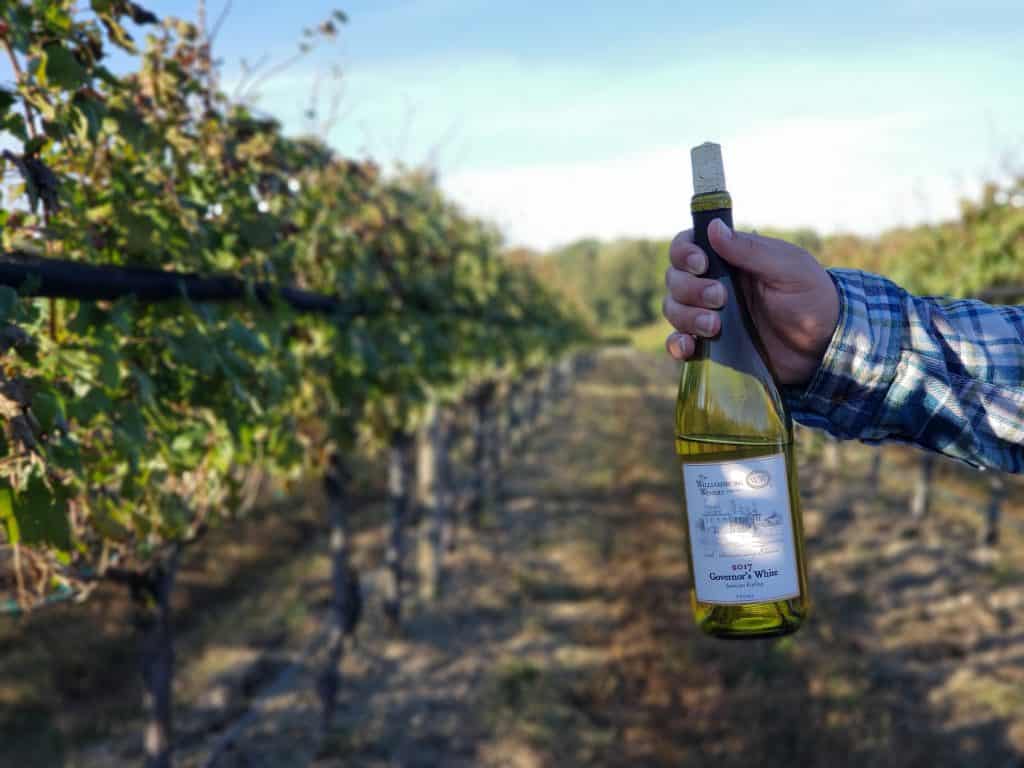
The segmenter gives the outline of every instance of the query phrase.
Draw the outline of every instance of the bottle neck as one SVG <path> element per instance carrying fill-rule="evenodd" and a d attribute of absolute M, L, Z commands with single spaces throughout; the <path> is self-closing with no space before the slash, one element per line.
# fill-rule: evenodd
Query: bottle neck
<path fill-rule="evenodd" d="M 767 365 L 761 342 L 751 320 L 741 282 L 730 266 L 711 246 L 708 236 L 708 225 L 718 217 L 732 230 L 733 226 L 731 202 L 728 193 L 721 192 L 694 196 L 691 205 L 694 229 L 694 241 L 707 255 L 709 265 L 703 277 L 719 280 L 726 292 L 726 300 L 720 312 L 722 330 L 715 338 L 697 338 L 694 359 L 710 359 L 756 377 L 771 391 L 776 391 L 775 379 Z"/>
<path fill-rule="evenodd" d="M 731 201 L 727 193 L 715 193 L 711 194 L 694 196 L 691 205 L 693 220 L 694 243 L 704 251 L 708 258 L 708 268 L 703 277 L 718 279 L 732 275 L 728 266 L 714 250 L 710 244 L 708 236 L 708 227 L 715 218 L 721 219 L 731 230 L 733 226 Z"/>

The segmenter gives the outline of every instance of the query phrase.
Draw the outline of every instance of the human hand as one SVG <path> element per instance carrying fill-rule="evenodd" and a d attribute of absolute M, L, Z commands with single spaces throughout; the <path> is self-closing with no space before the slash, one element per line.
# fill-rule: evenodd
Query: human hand
<path fill-rule="evenodd" d="M 732 231 L 718 218 L 709 225 L 709 241 L 717 253 L 730 264 L 743 292 L 751 318 L 764 346 L 770 366 L 781 384 L 798 385 L 807 382 L 818 366 L 838 323 L 839 301 L 837 289 L 825 269 L 806 251 L 782 240 Z M 666 349 L 676 360 L 685 360 L 695 352 L 695 337 L 713 337 L 720 331 L 721 319 L 716 311 L 725 300 L 725 291 L 718 281 L 696 277 L 707 269 L 707 256 L 693 241 L 692 229 L 677 234 L 670 247 L 670 266 L 666 274 L 667 295 L 663 304 L 663 315 L 678 330 L 666 339 Z"/>

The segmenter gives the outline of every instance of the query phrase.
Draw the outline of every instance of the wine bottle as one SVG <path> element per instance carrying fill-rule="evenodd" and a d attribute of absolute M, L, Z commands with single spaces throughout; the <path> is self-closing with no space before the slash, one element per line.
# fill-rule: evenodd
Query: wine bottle
<path fill-rule="evenodd" d="M 732 199 L 726 190 L 720 145 L 707 143 L 691 149 L 695 193 L 691 202 L 695 242 L 708 255 L 707 276 L 719 280 L 727 292 L 718 336 L 697 339 L 695 352 L 682 368 L 676 410 L 676 449 L 682 468 L 689 565 L 692 579 L 691 603 L 698 626 L 712 636 L 735 638 L 775 636 L 795 632 L 808 614 L 809 606 L 792 425 L 747 310 L 740 282 L 708 242 L 708 225 L 717 217 L 732 227 Z"/>

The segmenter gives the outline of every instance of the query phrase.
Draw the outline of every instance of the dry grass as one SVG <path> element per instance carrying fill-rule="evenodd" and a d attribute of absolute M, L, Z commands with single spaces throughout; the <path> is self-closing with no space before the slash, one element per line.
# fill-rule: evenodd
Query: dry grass
<path fill-rule="evenodd" d="M 814 615 L 800 634 L 779 640 L 732 643 L 706 639 L 695 629 L 690 614 L 671 423 L 676 366 L 662 356 L 620 350 L 601 354 L 598 365 L 506 466 L 508 526 L 463 533 L 448 563 L 447 590 L 433 605 L 410 600 L 402 632 L 389 632 L 381 617 L 377 585 L 384 537 L 371 509 L 358 542 L 368 590 L 367 624 L 343 663 L 343 704 L 318 766 L 600 766 L 897 768 L 1017 765 L 1024 756 L 1024 582 L 1020 500 L 1010 500 L 1002 543 L 995 550 L 977 548 L 985 485 L 940 471 L 945 487 L 979 502 L 967 504 L 939 496 L 931 519 L 914 525 L 906 508 L 913 451 L 886 447 L 880 486 L 867 481 L 873 449 L 845 447 L 841 471 L 830 475 L 808 454 L 801 467 Z M 313 637 L 325 594 L 318 538 L 294 520 L 318 519 L 312 507 L 297 516 L 274 515 L 196 555 L 183 590 L 180 695 L 183 727 L 193 729 L 218 682 L 244 669 L 250 691 L 235 707 L 264 696 L 275 667 L 252 667 L 253 658 L 276 659 Z M 0 702 L 4 709 L 4 760 L 32 756 L 41 765 L 103 765 L 83 757 L 104 746 L 120 760 L 137 725 L 132 650 L 126 639 L 125 608 L 111 595 L 92 606 L 56 610 L 0 635 Z M 238 765 L 308 765 L 310 671 L 304 670 L 263 721 L 247 731 Z M 185 764 L 195 764 L 203 744 L 184 750 Z"/>
<path fill-rule="evenodd" d="M 655 354 L 665 354 L 665 339 L 673 330 L 666 321 L 660 320 L 649 325 L 630 330 L 628 335 L 632 346 L 643 352 Z"/>

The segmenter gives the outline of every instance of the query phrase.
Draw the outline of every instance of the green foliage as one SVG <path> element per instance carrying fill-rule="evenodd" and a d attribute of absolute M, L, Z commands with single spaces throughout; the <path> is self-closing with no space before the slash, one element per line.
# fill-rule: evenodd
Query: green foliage
<path fill-rule="evenodd" d="M 23 490 L 15 496 L 13 507 L 13 517 L 16 522 L 19 540 L 26 544 L 47 544 L 66 551 L 71 547 L 71 536 L 70 525 L 67 514 L 67 499 L 63 487 L 49 488 L 39 474 L 33 474 Z"/>
<path fill-rule="evenodd" d="M 606 243 L 591 239 L 585 239 L 545 254 L 540 269 L 550 271 L 554 280 L 588 312 L 593 322 L 598 323 L 606 332 L 610 329 L 630 329 L 648 325 L 660 318 L 667 264 L 668 242 L 644 240 L 622 240 Z"/>
<path fill-rule="evenodd" d="M 917 294 L 963 297 L 986 296 L 990 290 L 1024 285 L 1024 175 L 1009 183 L 987 185 L 978 200 L 963 200 L 959 221 L 890 230 L 873 239 L 849 234 L 822 235 L 809 228 L 790 230 L 761 229 L 761 235 L 780 238 L 806 249 L 828 266 L 856 268 L 884 274 Z M 530 254 L 528 259 L 542 280 L 560 285 L 606 336 L 625 330 L 641 334 L 645 345 L 660 348 L 666 328 L 660 315 L 669 245 L 668 241 L 622 240 L 611 242 L 585 239 L 543 254 Z M 1016 293 L 1003 291 L 998 296 L 1003 299 L 1024 300 L 1024 290 Z M 655 345 L 647 337 L 660 339 Z"/>
<path fill-rule="evenodd" d="M 803 246 L 829 266 L 863 269 L 885 275 L 917 294 L 959 297 L 984 296 L 992 289 L 1024 284 L 1024 176 L 1008 183 L 986 185 L 979 199 L 961 201 L 961 217 L 956 221 L 889 230 L 874 239 L 845 234 L 822 236 L 806 230 L 766 232 Z M 1018 296 L 1010 294 L 1003 298 L 1024 298 L 1024 290 Z"/>
<path fill-rule="evenodd" d="M 580 336 L 583 327 L 527 268 L 500 259 L 499 235 L 443 198 L 430 174 L 409 170 L 385 177 L 374 164 L 338 157 L 317 139 L 284 137 L 279 124 L 229 101 L 213 88 L 202 37 L 192 25 L 173 19 L 159 20 L 136 4 L 92 0 L 91 12 L 68 0 L 15 2 L 0 30 L 0 41 L 23 71 L 14 91 L 0 94 L 0 118 L 22 150 L 5 152 L 0 167 L 11 181 L 5 200 L 23 195 L 30 205 L 3 211 L 3 248 L 94 263 L 235 274 L 247 280 L 292 284 L 331 294 L 360 311 L 328 319 L 294 314 L 283 302 L 268 310 L 254 299 L 234 305 L 160 304 L 32 301 L 0 288 L 0 319 L 26 338 L 8 343 L 0 376 L 0 406 L 8 422 L 0 464 L 0 516 L 7 539 L 74 558 L 73 566 L 92 566 L 114 554 L 143 561 L 169 542 L 184 540 L 233 516 L 249 468 L 255 464 L 282 483 L 318 466 L 331 443 L 347 452 L 416 426 L 429 396 L 452 399 L 479 381 L 533 366 Z M 117 78 L 103 65 L 112 46 L 136 56 L 136 70 Z M 125 18 L 152 26 L 141 54 L 123 25 Z M 310 34 L 333 37 L 346 17 L 339 12 Z"/>

